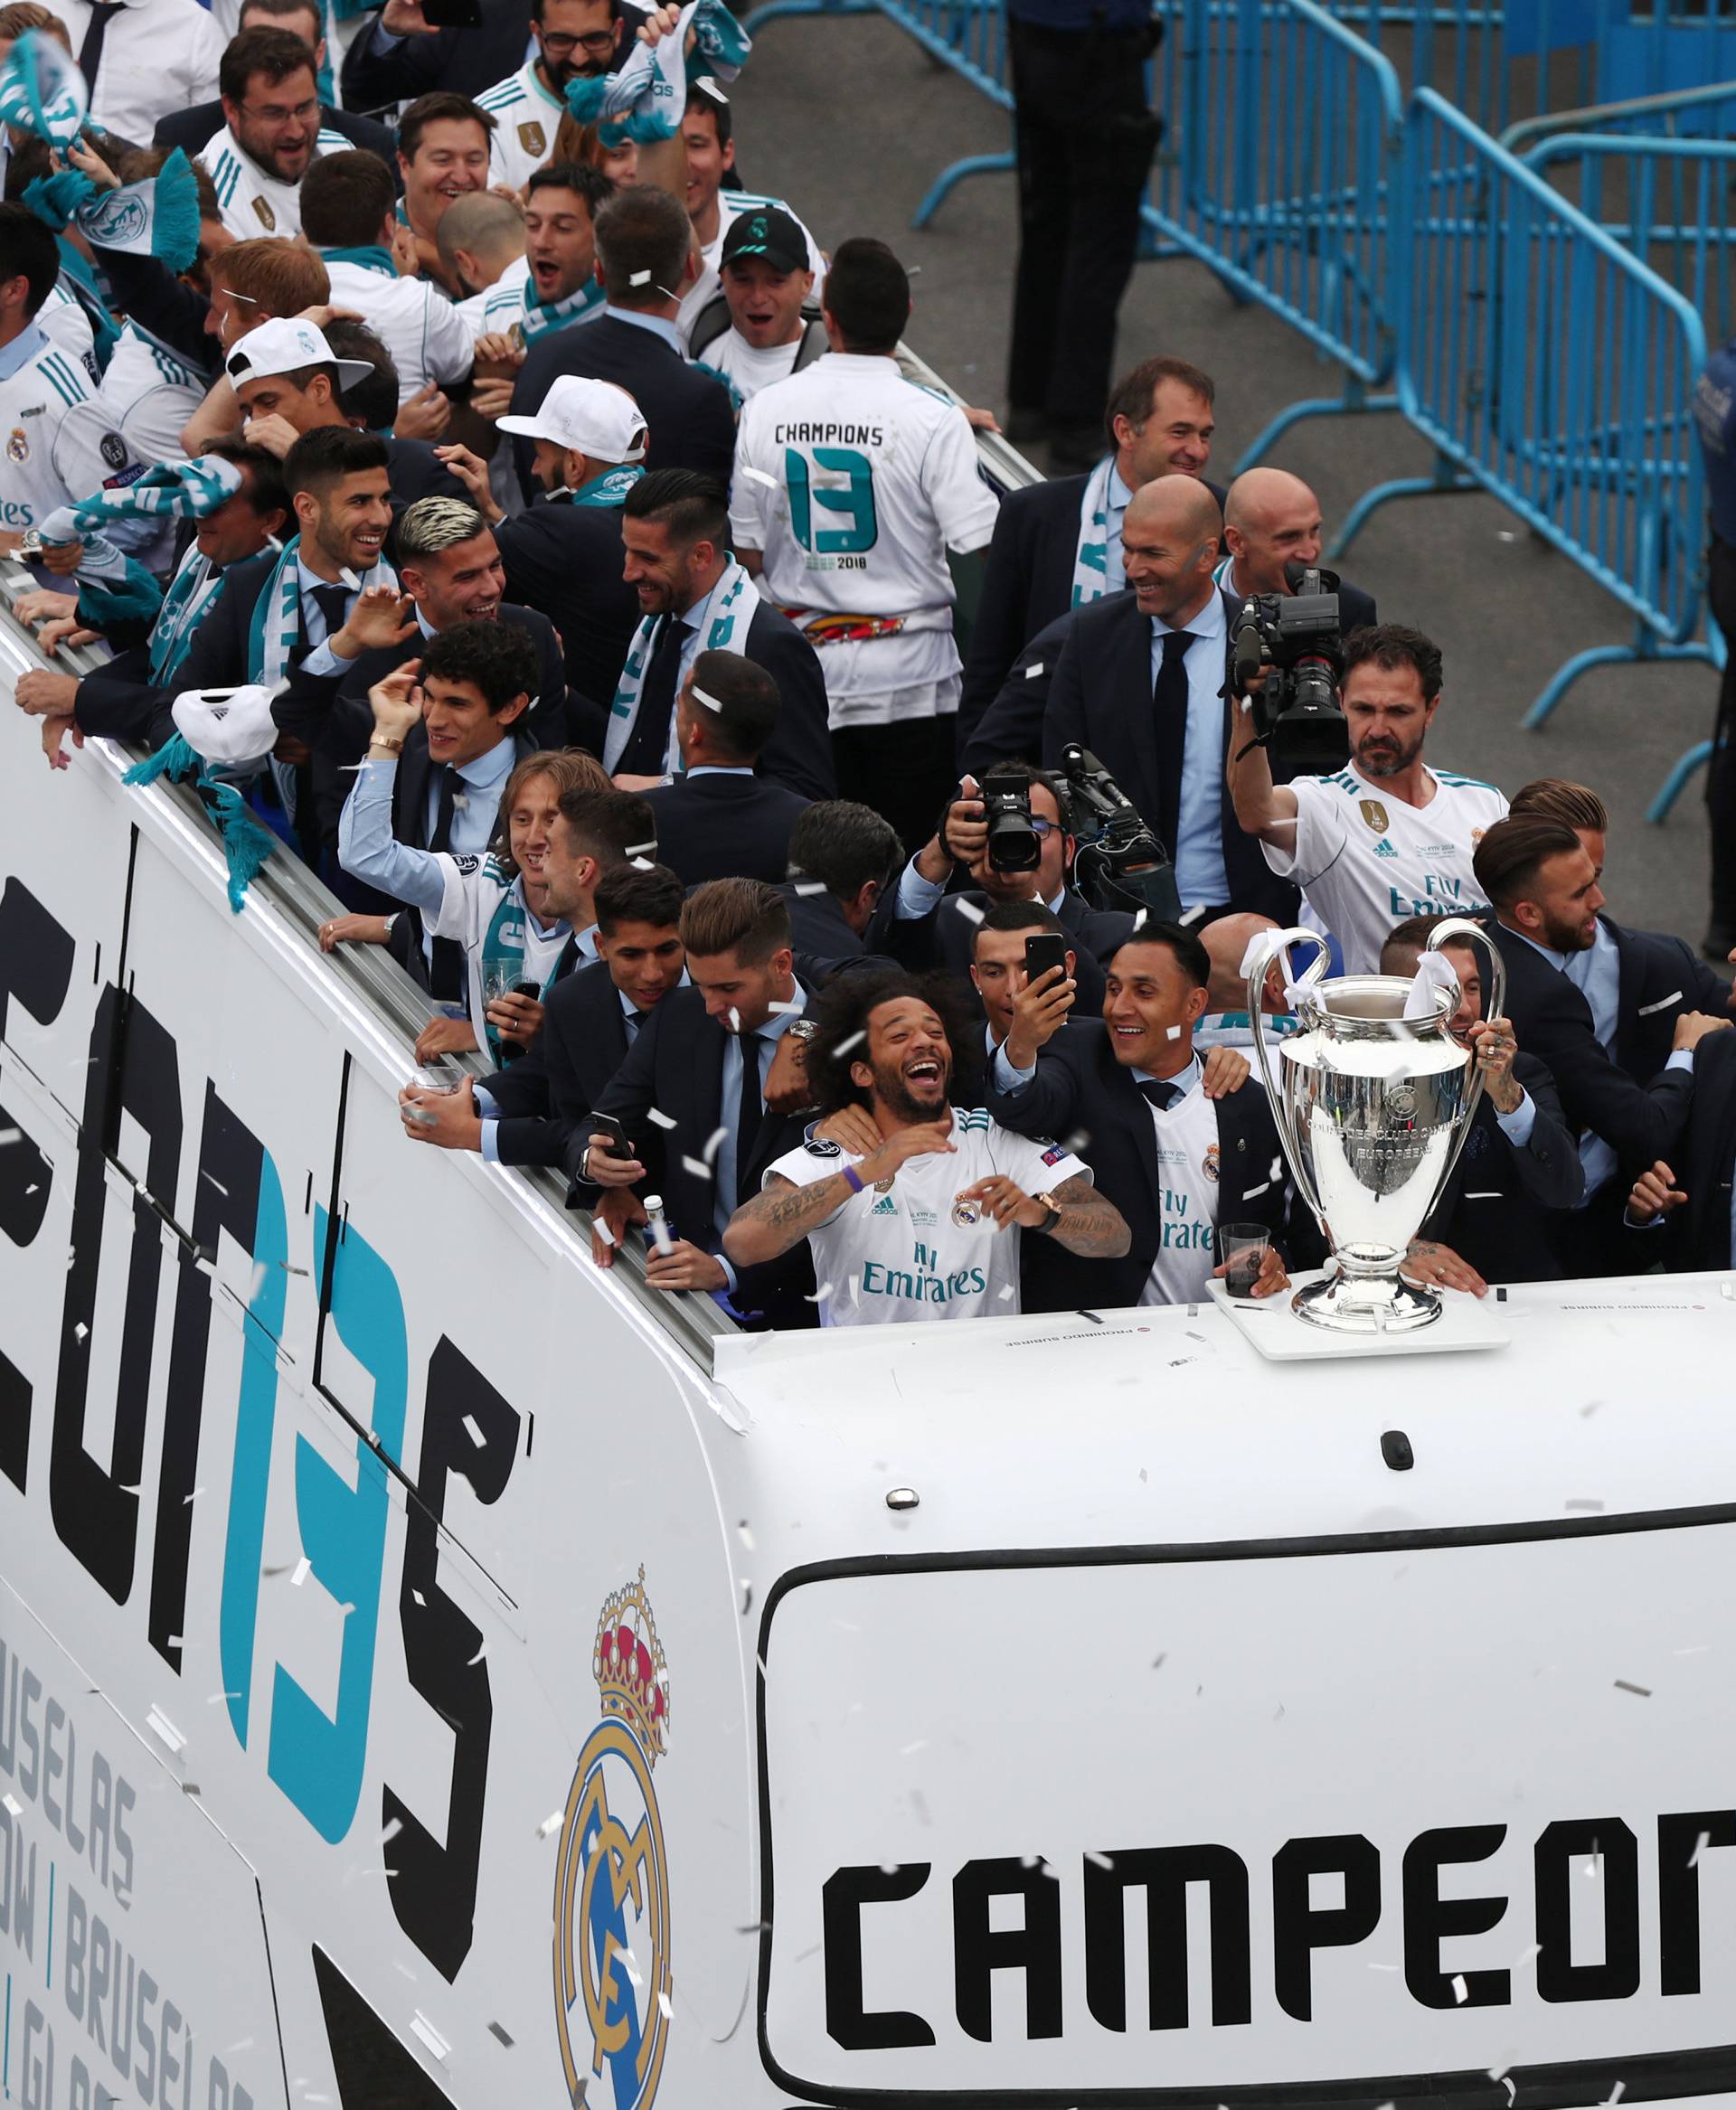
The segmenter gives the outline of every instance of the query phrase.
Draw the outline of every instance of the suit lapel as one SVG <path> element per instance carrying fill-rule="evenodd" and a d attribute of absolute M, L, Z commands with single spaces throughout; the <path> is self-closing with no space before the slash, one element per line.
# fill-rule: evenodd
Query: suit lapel
<path fill-rule="evenodd" d="M 1129 730 L 1137 790 L 1128 793 L 1143 814 L 1155 814 L 1159 805 L 1159 768 L 1154 717 L 1150 621 L 1138 609 L 1137 600 L 1129 596 L 1123 617 L 1115 625 L 1114 660 L 1108 686 L 1113 707 Z"/>
<path fill-rule="evenodd" d="M 1099 1047 L 1099 1059 L 1108 1101 L 1117 1111 L 1131 1136 L 1161 1235 L 1162 1184 L 1150 1110 L 1130 1072 L 1117 1062 L 1106 1031 Z"/>
<path fill-rule="evenodd" d="M 1628 1066 L 1641 991 L 1644 964 L 1643 948 L 1610 920 L 1605 919 L 1616 942 L 1618 959 L 1618 994 L 1613 1059 L 1623 1067 Z"/>

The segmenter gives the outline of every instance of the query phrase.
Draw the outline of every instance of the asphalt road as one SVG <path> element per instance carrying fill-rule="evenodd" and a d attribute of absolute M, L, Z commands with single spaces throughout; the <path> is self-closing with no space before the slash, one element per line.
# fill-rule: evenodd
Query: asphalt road
<path fill-rule="evenodd" d="M 1566 776 L 1597 788 L 1613 815 L 1606 886 L 1613 915 L 1634 926 L 1675 931 L 1698 944 L 1707 919 L 1707 834 L 1698 779 L 1664 827 L 1646 825 L 1643 812 L 1675 757 L 1710 731 L 1717 678 L 1705 664 L 1605 668 L 1580 681 L 1543 734 L 1524 732 L 1518 721 L 1557 666 L 1582 646 L 1627 642 L 1631 626 L 1614 600 L 1489 497 L 1448 493 L 1396 502 L 1379 513 L 1340 563 L 1344 576 L 1375 595 L 1382 617 L 1416 624 L 1442 645 L 1447 680 L 1429 758 L 1514 791 L 1534 777 Z M 1006 149 L 1006 117 L 881 15 L 790 18 L 765 24 L 734 95 L 740 162 L 748 184 L 787 197 L 828 249 L 850 235 L 880 236 L 917 272 L 910 344 L 967 399 L 1002 411 L 1015 231 L 1012 174 L 976 175 L 957 187 L 928 231 L 912 231 L 910 217 L 936 173 L 957 157 Z M 1217 481 L 1275 412 L 1298 398 L 1337 395 L 1339 376 L 1289 327 L 1257 306 L 1238 306 L 1204 268 L 1187 260 L 1142 263 L 1122 309 L 1117 370 L 1162 352 L 1201 363 L 1218 381 Z M 1396 414 L 1313 419 L 1294 430 L 1268 458 L 1306 477 L 1322 498 L 1329 531 L 1367 487 L 1393 476 L 1430 473 L 1431 450 Z"/>

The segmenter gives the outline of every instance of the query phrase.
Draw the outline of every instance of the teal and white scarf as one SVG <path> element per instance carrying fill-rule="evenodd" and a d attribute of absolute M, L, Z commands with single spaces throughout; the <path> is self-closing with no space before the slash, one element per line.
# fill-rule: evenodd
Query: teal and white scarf
<path fill-rule="evenodd" d="M 222 576 L 195 543 L 190 544 L 166 591 L 149 641 L 149 670 L 152 685 L 168 686 L 178 672 L 200 620 L 222 588 Z"/>
<path fill-rule="evenodd" d="M 0 72 L 0 126 L 24 131 L 61 150 L 78 139 L 88 113 L 88 98 L 82 75 L 70 53 L 43 31 L 30 28 L 16 39 Z"/>
<path fill-rule="evenodd" d="M 645 475 L 644 468 L 634 466 L 625 466 L 610 469 L 568 494 L 572 504 L 609 509 L 621 506 L 626 497 Z"/>
<path fill-rule="evenodd" d="M 1076 608 L 1104 597 L 1108 590 L 1108 532 L 1110 483 L 1116 463 L 1113 453 L 1099 463 L 1089 476 L 1081 500 L 1080 533 L 1074 562 L 1071 605 Z"/>
<path fill-rule="evenodd" d="M 301 626 L 299 565 L 299 534 L 285 544 L 277 564 L 262 588 L 254 607 L 250 635 L 248 680 L 276 689 L 288 680 L 289 658 L 297 643 Z M 382 586 L 397 588 L 397 574 L 382 559 L 359 579 L 359 590 Z"/>
<path fill-rule="evenodd" d="M 317 252 L 323 261 L 347 263 L 394 278 L 399 276 L 392 250 L 378 245 L 321 247 Z"/>
<path fill-rule="evenodd" d="M 172 272 L 186 271 L 197 256 L 200 239 L 200 214 L 195 177 L 184 150 L 176 146 L 154 177 L 104 192 L 97 192 L 73 208 L 73 223 L 94 249 L 157 258 Z"/>
<path fill-rule="evenodd" d="M 704 61 L 704 70 L 719 80 L 731 81 L 739 74 L 751 50 L 751 38 L 720 0 L 687 0 L 676 26 L 653 46 L 636 41 L 619 71 L 603 76 L 579 76 L 567 84 L 567 108 L 580 124 L 599 124 L 603 143 L 611 148 L 630 140 L 650 145 L 672 137 L 678 128 L 687 100 L 685 44 L 692 30 L 695 57 Z"/>
<path fill-rule="evenodd" d="M 152 469 L 128 486 L 100 490 L 90 497 L 56 510 L 42 523 L 42 542 L 60 546 L 81 541 L 83 547 L 77 573 L 80 616 L 97 626 L 157 617 L 165 596 L 153 576 L 100 531 L 123 518 L 204 518 L 241 488 L 241 471 L 219 457 L 201 457 L 191 462 Z"/>
<path fill-rule="evenodd" d="M 481 1020 L 489 1052 L 498 1060 L 504 1049 L 497 1029 L 486 1018 L 486 992 L 491 987 L 510 987 L 533 977 L 528 970 L 527 956 L 532 920 L 524 898 L 522 873 L 507 884 L 491 917 L 481 945 L 476 983 L 471 991 L 476 1017 Z M 559 972 L 561 954 L 571 931 L 563 922 L 556 927 L 559 936 L 552 966 L 542 982 L 538 1000 L 545 1003 Z M 489 859 L 489 868 L 496 867 L 496 860 Z"/>
<path fill-rule="evenodd" d="M 604 768 L 613 775 L 632 734 L 646 674 L 666 624 L 681 620 L 676 616 L 644 618 L 636 631 L 612 703 L 603 757 Z M 698 648 L 745 654 L 748 629 L 760 604 L 754 580 L 739 562 L 731 558 L 711 598 L 712 620 Z M 672 710 L 664 768 L 675 774 L 680 768 L 675 713 Z"/>
<path fill-rule="evenodd" d="M 517 319 L 517 327 L 527 344 L 543 334 L 588 319 L 599 313 L 607 298 L 604 287 L 592 278 L 586 279 L 575 292 L 559 300 L 544 304 L 536 298 L 533 280 L 526 279 L 524 289 L 524 306 L 523 314 Z"/>

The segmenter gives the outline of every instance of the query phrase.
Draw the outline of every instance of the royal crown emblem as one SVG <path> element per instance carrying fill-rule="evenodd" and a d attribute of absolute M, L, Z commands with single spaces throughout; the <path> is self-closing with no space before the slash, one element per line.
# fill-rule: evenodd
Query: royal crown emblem
<path fill-rule="evenodd" d="M 593 1673 L 601 1693 L 604 1716 L 620 1719 L 632 1730 L 651 1765 L 665 1752 L 670 1711 L 667 1672 L 651 1608 L 644 1588 L 644 1568 L 637 1579 L 609 1597 L 599 1616 L 593 1654 Z"/>

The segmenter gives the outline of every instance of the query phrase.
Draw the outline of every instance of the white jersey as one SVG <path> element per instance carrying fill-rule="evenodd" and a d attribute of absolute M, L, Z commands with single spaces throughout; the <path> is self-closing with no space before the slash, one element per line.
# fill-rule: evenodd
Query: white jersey
<path fill-rule="evenodd" d="M 82 366 L 94 381 L 99 376 L 91 325 L 83 306 L 61 281 L 58 279 L 34 319 L 36 324 L 52 343 Z"/>
<path fill-rule="evenodd" d="M 1154 1128 L 1160 1193 L 1161 1238 L 1149 1275 L 1137 1300 L 1142 1305 L 1168 1305 L 1204 1300 L 1215 1264 L 1220 1145 L 1215 1108 L 1203 1089 L 1197 1067 L 1184 1097 L 1166 1110 L 1149 1109 Z"/>
<path fill-rule="evenodd" d="M 1509 802 L 1498 789 L 1480 781 L 1443 772 L 1427 772 L 1436 789 L 1428 805 L 1414 807 L 1350 766 L 1331 777 L 1298 777 L 1288 786 L 1298 800 L 1294 854 L 1261 843 L 1269 868 L 1299 886 L 1311 907 L 1342 947 L 1347 974 L 1377 973 L 1382 945 L 1396 925 L 1418 915 L 1467 914 L 1488 906 L 1476 881 L 1472 860 L 1485 832 L 1507 814 Z"/>
<path fill-rule="evenodd" d="M 226 126 L 194 156 L 212 177 L 223 224 L 238 240 L 265 236 L 293 237 L 300 232 L 299 184 L 287 184 L 266 171 L 245 152 Z M 353 143 L 341 134 L 323 129 L 317 135 L 316 155 L 350 149 Z"/>
<path fill-rule="evenodd" d="M 208 383 L 167 347 L 142 334 L 130 321 L 126 325 L 97 391 L 97 403 L 119 430 L 135 458 L 148 464 L 176 460 L 184 456 L 181 431 L 205 399 Z"/>
<path fill-rule="evenodd" d="M 416 394 L 430 381 L 443 387 L 467 378 L 473 364 L 473 335 L 445 293 L 429 282 L 372 265 L 335 259 L 328 255 L 323 257 L 330 282 L 332 305 L 355 310 L 390 353 L 399 376 L 401 402 Z"/>
<path fill-rule="evenodd" d="M 57 508 L 135 482 L 145 469 L 97 400 L 97 387 L 82 367 L 32 325 L 0 353 L 0 529 L 19 530 L 38 526 Z"/>
<path fill-rule="evenodd" d="M 486 1004 L 526 982 L 544 992 L 571 932 L 563 919 L 544 929 L 526 909 L 521 879 L 507 872 L 496 857 L 437 853 L 444 890 L 439 910 L 423 925 L 428 937 L 455 940 L 465 947 L 471 1019 L 481 1047 L 498 1055 L 499 1044 L 486 1020 Z"/>
<path fill-rule="evenodd" d="M 473 341 L 482 336 L 506 334 L 522 320 L 526 307 L 529 279 L 529 259 L 522 257 L 508 265 L 493 285 L 457 304 L 456 311 Z"/>
<path fill-rule="evenodd" d="M 815 636 L 826 675 L 832 729 L 945 714 L 958 709 L 959 661 L 951 631 L 954 587 L 946 552 L 982 549 L 992 537 L 999 501 L 978 473 L 974 436 L 961 409 L 904 377 L 893 358 L 829 353 L 804 371 L 760 391 L 741 414 L 731 522 L 736 546 L 763 552 L 762 592 Z M 899 621 L 896 633 L 828 643 L 816 620 L 830 617 Z"/>
<path fill-rule="evenodd" d="M 491 141 L 490 183 L 521 193 L 531 174 L 552 159 L 558 127 L 566 111 L 565 100 L 544 85 L 536 72 L 536 59 L 531 58 L 517 71 L 478 95 L 476 102 L 495 120 Z"/>
<path fill-rule="evenodd" d="M 735 218 L 756 210 L 776 209 L 788 214 L 800 227 L 807 240 L 809 269 L 814 275 L 813 295 L 818 297 L 826 277 L 825 258 L 811 232 L 783 200 L 768 195 L 724 188 L 718 191 L 719 225 L 712 241 L 701 245 L 702 267 L 698 277 L 680 301 L 676 323 L 684 345 L 687 344 L 701 311 L 722 288 L 719 268 L 724 239 Z"/>
<path fill-rule="evenodd" d="M 788 344 L 765 349 L 753 346 L 732 326 L 705 345 L 693 363 L 717 373 L 729 386 L 739 408 L 766 387 L 791 377 L 806 333 L 806 325 Z"/>
<path fill-rule="evenodd" d="M 895 1323 L 933 1317 L 1008 1317 L 1019 1314 L 1019 1227 L 999 1231 L 979 1202 L 960 1201 L 963 1191 L 996 1173 L 1009 1176 L 1029 1194 L 1047 1191 L 1072 1177 L 1093 1177 L 1083 1163 L 1061 1146 L 1014 1135 L 980 1110 L 954 1109 L 951 1154 L 926 1154 L 906 1161 L 893 1179 L 848 1195 L 842 1206 L 809 1233 L 822 1326 Z M 798 1187 L 814 1183 L 860 1160 L 833 1143 L 815 1140 L 787 1153 L 766 1170 L 764 1185 L 779 1176 Z"/>

